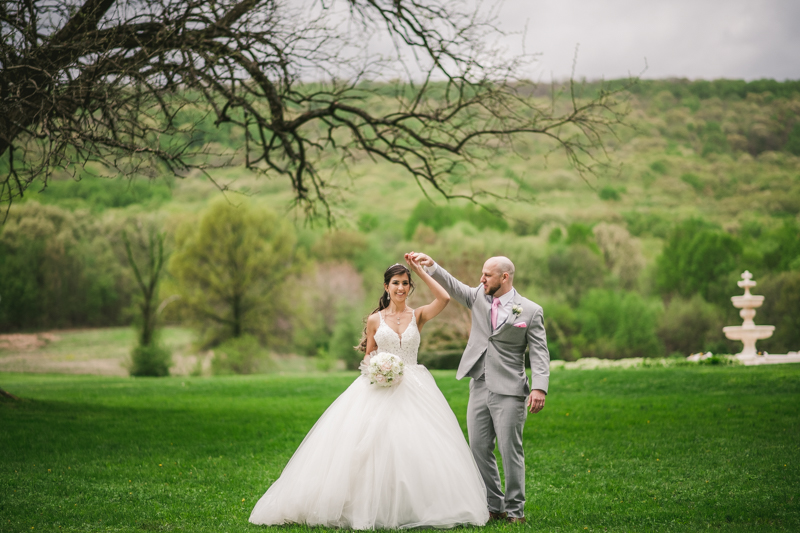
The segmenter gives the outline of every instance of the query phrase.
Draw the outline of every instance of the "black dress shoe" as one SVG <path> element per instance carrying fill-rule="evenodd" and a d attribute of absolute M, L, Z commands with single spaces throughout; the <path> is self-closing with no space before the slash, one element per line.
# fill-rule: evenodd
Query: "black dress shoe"
<path fill-rule="evenodd" d="M 489 521 L 506 520 L 507 518 L 507 512 L 499 513 L 489 511 L 490 516 Z"/>
<path fill-rule="evenodd" d="M 511 524 L 525 524 L 527 520 L 523 517 L 507 517 L 507 522 Z"/>

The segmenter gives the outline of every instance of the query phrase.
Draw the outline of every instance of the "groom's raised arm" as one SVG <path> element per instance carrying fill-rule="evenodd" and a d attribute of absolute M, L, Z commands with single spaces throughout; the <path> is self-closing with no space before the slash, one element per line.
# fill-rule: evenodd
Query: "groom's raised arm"
<path fill-rule="evenodd" d="M 541 390 L 546 394 L 548 390 L 550 372 L 549 369 L 550 360 L 549 351 L 547 347 L 546 334 L 543 321 L 543 311 L 541 307 L 537 305 L 538 309 L 534 313 L 533 317 L 527 331 L 527 336 L 531 368 L 531 381 L 530 386 L 531 390 Z"/>
<path fill-rule="evenodd" d="M 411 252 L 425 268 L 426 272 L 440 284 L 454 300 L 468 308 L 471 308 L 480 290 L 480 287 L 471 287 L 459 281 L 438 264 L 431 258 L 425 254 Z"/>

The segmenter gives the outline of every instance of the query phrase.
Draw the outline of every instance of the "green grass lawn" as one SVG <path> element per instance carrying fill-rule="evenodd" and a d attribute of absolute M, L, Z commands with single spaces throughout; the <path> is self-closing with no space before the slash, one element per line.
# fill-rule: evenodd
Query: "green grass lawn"
<path fill-rule="evenodd" d="M 24 399 L 19 402 L 0 402 L 0 495 L 0 531 L 256 531 L 264 529 L 246 522 L 253 505 L 277 476 L 318 416 L 353 381 L 354 373 L 210 378 L 135 379 L 106 377 L 29 375 L 0 373 L 0 386 Z M 555 370 L 545 411 L 528 419 L 525 437 L 527 475 L 527 526 L 488 526 L 485 530 L 584 531 L 800 531 L 800 364 L 765 367 L 683 367 L 656 369 Z M 457 382 L 450 370 L 433 373 L 464 428 L 468 382 Z M 275 530 L 294 531 L 304 527 L 283 527 Z"/>

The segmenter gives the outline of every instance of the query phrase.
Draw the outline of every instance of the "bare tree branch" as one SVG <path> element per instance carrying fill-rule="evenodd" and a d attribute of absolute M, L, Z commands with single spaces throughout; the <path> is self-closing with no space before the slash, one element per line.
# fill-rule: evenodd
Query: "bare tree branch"
<path fill-rule="evenodd" d="M 158 175 L 168 171 L 183 178 L 192 168 L 204 172 L 243 160 L 252 171 L 285 175 L 293 186 L 295 202 L 313 216 L 319 214 L 330 219 L 332 186 L 319 169 L 319 161 L 333 157 L 346 166 L 364 156 L 402 166 L 420 185 L 447 198 L 462 197 L 473 200 L 505 196 L 491 190 L 455 190 L 449 176 L 457 164 L 477 165 L 514 146 L 515 140 L 536 137 L 564 153 L 581 175 L 591 174 L 604 160 L 605 141 L 625 119 L 624 85 L 582 97 L 571 81 L 566 94 L 545 100 L 516 75 L 526 57 L 504 58 L 490 44 L 500 34 L 492 20 L 451 0 L 308 0 L 308 4 L 276 0 L 5 0 L 0 6 L 0 201 L 10 204 L 38 179 L 44 188 L 54 172 L 67 172 L 77 177 L 86 164 L 100 165 L 110 173 Z M 213 150 L 207 140 L 222 125 L 244 138 L 243 145 Z M 396 53 L 380 55 L 369 50 L 370 37 L 379 33 L 392 37 Z M 394 83 L 394 95 L 374 82 L 391 69 L 405 71 L 405 79 Z"/>

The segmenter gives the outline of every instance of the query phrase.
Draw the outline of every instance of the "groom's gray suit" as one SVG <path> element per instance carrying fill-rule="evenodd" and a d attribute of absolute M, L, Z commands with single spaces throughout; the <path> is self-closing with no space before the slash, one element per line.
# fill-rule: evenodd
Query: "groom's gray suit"
<path fill-rule="evenodd" d="M 525 401 L 532 388 L 547 393 L 549 380 L 549 356 L 541 306 L 521 296 L 514 290 L 506 319 L 493 330 L 491 320 L 492 297 L 485 295 L 483 286 L 469 287 L 452 276 L 437 263 L 428 269 L 433 278 L 443 286 L 452 298 L 472 311 L 472 325 L 469 340 L 459 365 L 456 378 L 472 377 L 467 416 L 468 431 L 471 450 L 487 489 L 487 500 L 489 511 L 497 513 L 507 512 L 510 517 L 523 517 L 525 498 L 525 472 L 522 436 L 527 413 Z M 495 440 L 499 448 L 506 478 L 504 495 L 494 454 Z M 529 346 L 532 376 L 529 384 L 525 371 L 524 358 L 525 348 Z M 513 307 L 521 308 L 519 315 L 513 312 Z"/>

